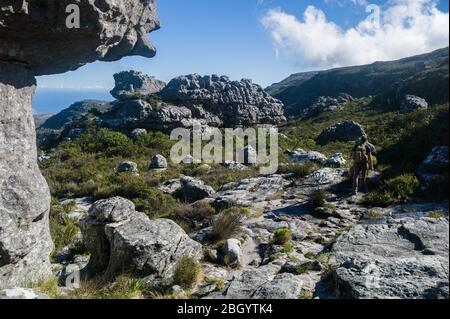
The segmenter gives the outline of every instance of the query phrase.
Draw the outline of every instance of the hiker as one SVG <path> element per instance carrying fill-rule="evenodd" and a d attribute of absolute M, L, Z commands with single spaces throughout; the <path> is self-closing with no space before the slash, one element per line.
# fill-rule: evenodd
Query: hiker
<path fill-rule="evenodd" d="M 366 192 L 367 190 L 366 180 L 368 171 L 373 170 L 374 168 L 372 155 L 376 155 L 376 151 L 374 146 L 368 142 L 368 138 L 367 135 L 363 135 L 352 150 L 353 167 L 352 168 L 353 181 L 352 194 L 356 195 L 359 190 Z"/>

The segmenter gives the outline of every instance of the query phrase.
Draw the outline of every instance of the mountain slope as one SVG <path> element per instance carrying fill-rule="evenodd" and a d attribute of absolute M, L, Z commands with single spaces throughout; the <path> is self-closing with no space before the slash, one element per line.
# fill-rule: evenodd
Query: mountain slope
<path fill-rule="evenodd" d="M 110 102 L 106 101 L 94 100 L 84 100 L 73 104 L 68 108 L 51 117 L 44 122 L 41 127 L 45 129 L 62 129 L 65 125 L 74 121 L 80 118 L 85 115 L 90 111 L 95 109 L 100 112 L 105 112 L 109 110 L 112 106 Z"/>
<path fill-rule="evenodd" d="M 378 62 L 368 65 L 357 66 L 333 69 L 319 72 L 311 72 L 294 74 L 286 79 L 267 88 L 267 92 L 284 103 L 286 107 L 286 115 L 291 116 L 298 115 L 306 108 L 316 101 L 319 96 L 336 96 L 340 93 L 344 92 L 358 98 L 376 94 L 379 98 L 378 102 L 389 107 L 397 107 L 405 94 L 419 95 L 424 98 L 431 104 L 448 103 L 449 69 L 449 52 L 447 47 L 430 53 L 406 58 L 400 60 L 387 62 Z"/>

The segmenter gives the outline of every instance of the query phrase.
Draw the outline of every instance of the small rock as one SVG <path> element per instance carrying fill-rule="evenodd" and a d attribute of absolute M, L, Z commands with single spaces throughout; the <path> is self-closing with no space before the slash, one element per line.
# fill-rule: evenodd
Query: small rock
<path fill-rule="evenodd" d="M 155 155 L 151 160 L 149 166 L 150 169 L 166 169 L 168 166 L 167 159 L 163 156 L 159 154 L 157 155 Z"/>
<path fill-rule="evenodd" d="M 406 112 L 411 112 L 417 110 L 424 110 L 428 109 L 428 104 L 426 100 L 417 96 L 413 95 L 406 95 L 404 100 L 401 104 L 401 111 Z"/>
<path fill-rule="evenodd" d="M 336 153 L 334 154 L 326 160 L 326 164 L 335 167 L 343 167 L 346 165 L 346 161 L 342 153 Z"/>
<path fill-rule="evenodd" d="M 205 198 L 210 197 L 215 193 L 214 189 L 210 186 L 206 185 L 203 181 L 199 180 L 193 178 L 188 176 L 185 176 L 180 179 L 181 184 L 181 188 L 179 189 L 180 195 L 183 199 L 189 202 L 194 202 Z"/>
<path fill-rule="evenodd" d="M 143 135 L 147 134 L 147 130 L 146 129 L 138 128 L 136 129 L 135 129 L 131 132 L 131 136 L 135 139 L 136 139 Z"/>
<path fill-rule="evenodd" d="M 121 173 L 124 172 L 138 173 L 138 165 L 135 163 L 130 161 L 126 161 L 120 163 L 117 168 L 117 172 Z"/>
<path fill-rule="evenodd" d="M 12 288 L 6 289 L 0 292 L 0 299 L 5 300 L 9 299 L 24 300 L 45 299 L 51 299 L 47 295 L 35 292 L 34 290 L 26 288 L 19 288 L 15 287 L 17 288 Z"/>
<path fill-rule="evenodd" d="M 239 240 L 235 239 L 228 239 L 225 243 L 221 249 L 221 258 L 224 264 L 230 266 L 237 266 L 241 264 L 242 258 L 241 242 Z"/>

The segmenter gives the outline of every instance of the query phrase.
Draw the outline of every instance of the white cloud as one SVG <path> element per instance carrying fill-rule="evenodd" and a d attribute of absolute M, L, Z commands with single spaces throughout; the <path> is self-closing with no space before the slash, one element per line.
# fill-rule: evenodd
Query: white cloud
<path fill-rule="evenodd" d="M 361 21 L 354 27 L 344 30 L 336 24 L 328 20 L 324 12 L 311 5 L 305 11 L 302 20 L 279 9 L 272 9 L 268 11 L 261 21 L 263 25 L 269 32 L 273 42 L 279 52 L 293 58 L 298 65 L 306 69 L 335 67 L 370 63 L 375 61 L 396 59 L 425 52 L 444 47 L 449 45 L 449 14 L 438 10 L 436 0 L 391 0 L 386 8 L 381 11 L 380 25 L 376 26 L 371 18 Z M 351 0 L 357 2 L 362 2 L 358 0 Z"/>

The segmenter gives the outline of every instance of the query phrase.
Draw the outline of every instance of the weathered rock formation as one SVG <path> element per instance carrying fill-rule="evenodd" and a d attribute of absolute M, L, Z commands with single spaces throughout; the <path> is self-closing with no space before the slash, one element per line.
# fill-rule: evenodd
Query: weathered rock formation
<path fill-rule="evenodd" d="M 326 129 L 321 133 L 317 139 L 317 144 L 324 145 L 328 143 L 337 141 L 344 142 L 355 141 L 363 135 L 365 131 L 362 125 L 350 120 L 345 121 L 345 122 L 337 124 Z"/>
<path fill-rule="evenodd" d="M 112 96 L 119 100 L 134 99 L 138 97 L 144 97 L 161 91 L 165 87 L 166 83 L 155 78 L 144 74 L 138 71 L 130 70 L 132 71 L 125 71 L 115 74 L 114 75 L 115 82 L 115 86 L 111 93 Z"/>
<path fill-rule="evenodd" d="M 82 231 L 85 244 L 91 252 L 91 257 L 88 265 L 83 271 L 84 275 L 88 277 L 101 274 L 110 279 L 124 272 L 134 274 L 143 278 L 147 278 L 151 283 L 164 282 L 170 279 L 178 262 L 185 256 L 191 256 L 198 260 L 202 255 L 202 245 L 189 238 L 186 234 L 175 222 L 165 219 L 150 220 L 145 214 L 135 211 L 134 203 L 119 197 L 96 202 L 89 211 L 89 216 L 79 222 Z"/>
<path fill-rule="evenodd" d="M 39 75 L 58 73 L 76 69 L 84 64 L 98 60 L 112 61 L 128 55 L 154 56 L 155 50 L 145 34 L 159 27 L 154 0 L 126 0 L 118 2 L 110 0 L 78 2 L 81 15 L 80 28 L 69 28 L 66 24 L 66 8 L 70 1 L 43 0 L 39 1 L 24 1 L 0 1 L 0 287 L 9 287 L 36 280 L 50 274 L 49 256 L 52 249 L 48 221 L 50 197 L 47 185 L 38 168 L 35 141 L 35 128 L 31 111 L 31 100 L 36 87 L 34 76 Z"/>
<path fill-rule="evenodd" d="M 282 102 L 272 97 L 259 86 L 246 79 L 239 81 L 232 81 L 226 76 L 202 76 L 195 74 L 178 77 L 170 81 L 166 87 L 160 93 L 164 100 L 179 105 L 183 105 L 190 109 L 195 118 L 206 119 L 208 125 L 231 127 L 239 125 L 246 126 L 256 124 L 277 124 L 285 120 L 283 113 L 283 106 Z"/>
<path fill-rule="evenodd" d="M 405 98 L 401 104 L 401 111 L 406 112 L 411 112 L 417 110 L 424 110 L 428 109 L 428 104 L 426 100 L 420 97 L 413 95 L 406 95 Z"/>

